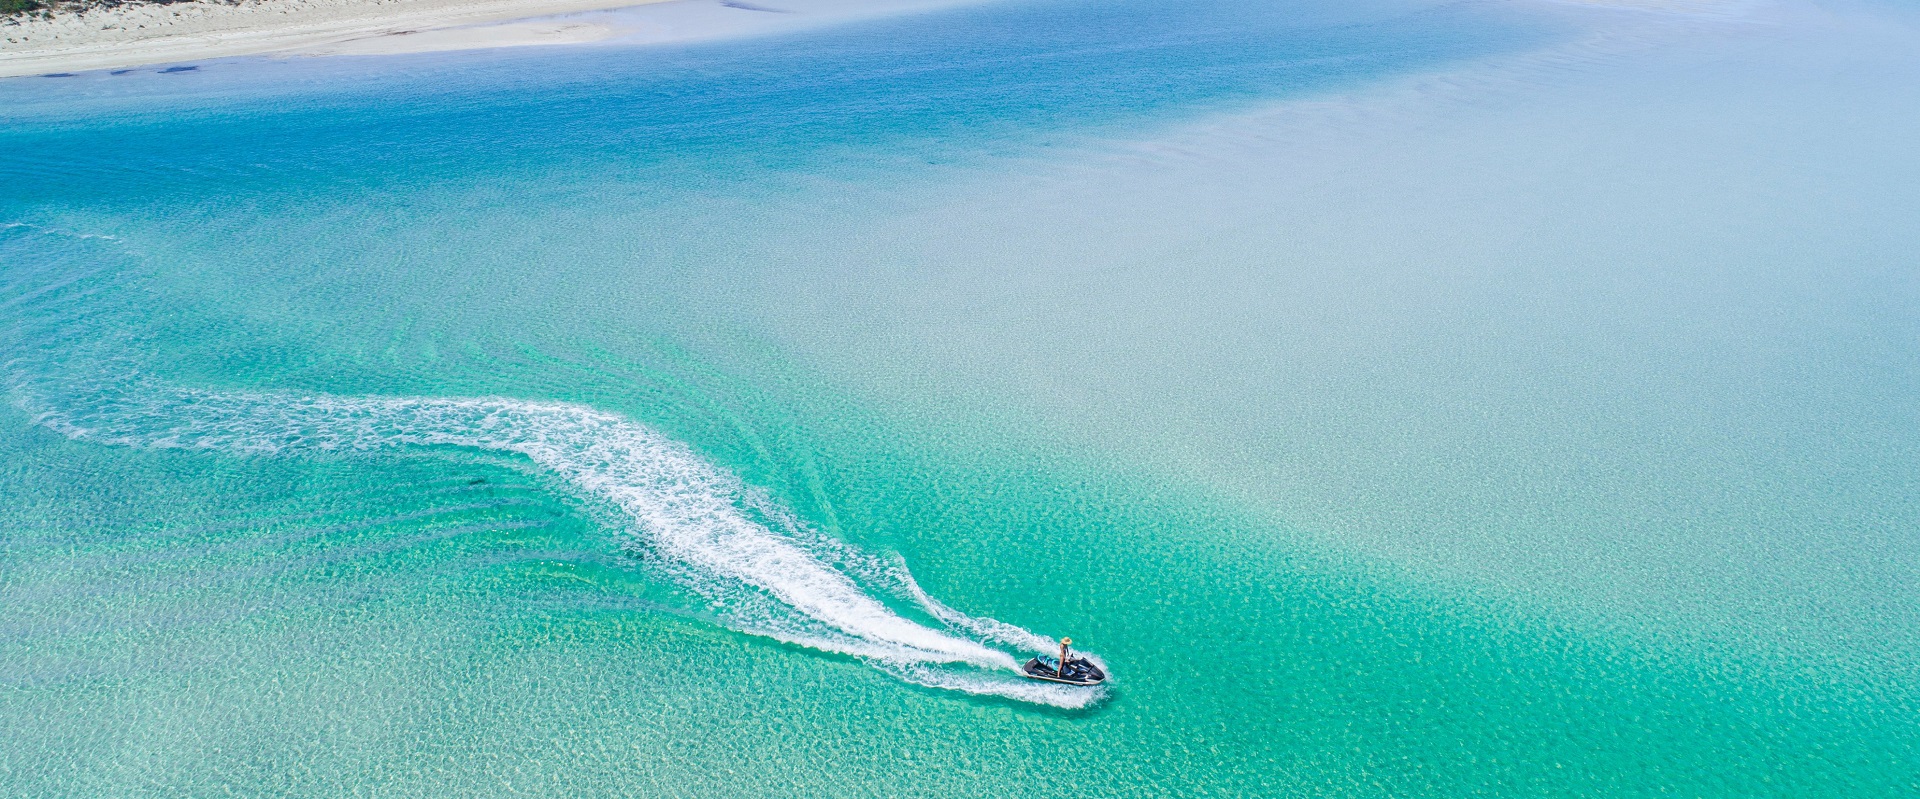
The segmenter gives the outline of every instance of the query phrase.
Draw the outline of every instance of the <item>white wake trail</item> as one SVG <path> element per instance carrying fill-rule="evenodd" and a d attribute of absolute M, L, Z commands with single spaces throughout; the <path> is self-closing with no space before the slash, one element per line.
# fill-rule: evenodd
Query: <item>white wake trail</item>
<path fill-rule="evenodd" d="M 926 595 L 900 565 L 897 574 L 915 601 L 949 629 L 939 630 L 903 617 L 865 591 L 852 577 L 821 559 L 791 515 L 772 508 L 785 535 L 748 511 L 769 501 L 683 445 L 630 420 L 581 405 L 494 399 L 392 398 L 160 390 L 103 393 L 89 410 L 40 410 L 37 421 L 70 437 L 142 448 L 186 448 L 242 453 L 366 450 L 412 446 L 449 446 L 522 454 L 584 496 L 611 504 L 626 517 L 633 540 L 699 581 L 729 581 L 756 589 L 777 603 L 774 612 L 749 616 L 736 610 L 729 620 L 744 631 L 862 658 L 889 673 L 922 685 L 1067 707 L 1085 706 L 1104 695 L 1104 691 L 1034 683 L 1018 677 L 1015 657 L 986 641 L 1030 651 L 1048 651 L 1052 641 L 1016 626 L 961 614 Z"/>

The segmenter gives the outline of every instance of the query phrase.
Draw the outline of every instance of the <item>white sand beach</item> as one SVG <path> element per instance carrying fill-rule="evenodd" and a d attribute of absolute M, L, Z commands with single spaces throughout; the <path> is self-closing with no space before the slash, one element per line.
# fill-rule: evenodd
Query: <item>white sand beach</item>
<path fill-rule="evenodd" d="M 398 52 L 590 41 L 619 35 L 619 28 L 604 23 L 552 21 L 502 25 L 490 23 L 636 5 L 660 0 L 246 0 L 238 3 L 202 2 L 130 6 L 15 20 L 0 25 L 0 77 L 127 67 L 248 54 L 334 50 L 359 53 Z"/>
<path fill-rule="evenodd" d="M 240 0 L 236 2 L 196 1 L 55 13 L 49 18 L 17 17 L 0 23 L 0 78 L 122 68 L 256 54 L 293 56 L 368 55 L 534 45 L 580 44 L 616 39 L 643 42 L 680 41 L 747 34 L 948 5 L 965 0 L 770 0 L 752 3 L 745 0 Z M 586 13 L 632 8 L 626 13 Z"/>

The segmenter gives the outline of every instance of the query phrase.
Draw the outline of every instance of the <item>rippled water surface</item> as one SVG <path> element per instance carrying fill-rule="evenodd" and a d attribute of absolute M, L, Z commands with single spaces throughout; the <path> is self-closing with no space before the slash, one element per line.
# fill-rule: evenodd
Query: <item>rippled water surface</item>
<path fill-rule="evenodd" d="M 1867 6 L 1172 3 L 993 3 L 733 41 L 341 59 L 213 61 L 195 70 L 0 82 L 0 582 L 0 781 L 10 795 L 838 795 L 1893 796 L 1920 789 L 1915 709 L 1920 352 L 1915 280 L 1920 50 L 1905 12 Z M 1013 665 L 1069 634 L 1115 676 L 1097 690 L 1022 681 Z"/>

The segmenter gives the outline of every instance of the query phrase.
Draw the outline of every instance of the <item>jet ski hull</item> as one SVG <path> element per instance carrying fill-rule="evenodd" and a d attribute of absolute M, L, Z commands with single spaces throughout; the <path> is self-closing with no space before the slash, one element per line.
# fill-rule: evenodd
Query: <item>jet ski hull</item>
<path fill-rule="evenodd" d="M 1021 667 L 1022 676 L 1037 680 L 1077 686 L 1090 686 L 1102 684 L 1107 678 L 1103 671 L 1086 659 L 1075 659 L 1068 662 L 1067 674 L 1062 675 L 1055 667 L 1034 657 Z"/>

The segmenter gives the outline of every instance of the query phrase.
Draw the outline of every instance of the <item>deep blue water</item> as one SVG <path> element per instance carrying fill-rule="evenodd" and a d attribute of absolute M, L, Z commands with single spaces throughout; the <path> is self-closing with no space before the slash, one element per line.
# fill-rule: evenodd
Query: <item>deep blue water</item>
<path fill-rule="evenodd" d="M 1277 97 L 1299 96 L 1546 42 L 1555 27 L 1466 4 L 1347 24 L 1265 3 L 1047 3 L 984 6 L 758 40 L 684 46 L 418 56 L 341 63 L 244 60 L 212 63 L 193 75 L 88 76 L 85 83 L 23 79 L 6 83 L 8 202 L 129 202 L 161 192 L 300 192 L 308 181 L 363 186 L 564 170 L 583 164 L 625 171 L 654 191 L 763 180 L 770 173 L 835 164 L 950 159 L 1031 147 L 1075 133 L 1149 125 Z M 93 170 L 86 181 L 67 180 L 66 169 Z"/>

